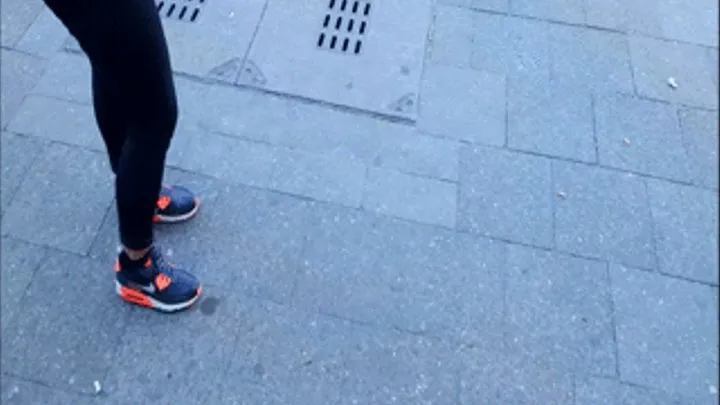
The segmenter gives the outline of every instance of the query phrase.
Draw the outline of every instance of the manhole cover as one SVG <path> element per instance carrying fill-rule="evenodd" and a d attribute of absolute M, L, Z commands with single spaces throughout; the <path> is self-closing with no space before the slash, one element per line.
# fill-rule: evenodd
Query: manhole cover
<path fill-rule="evenodd" d="M 238 83 L 302 97 L 413 120 L 417 117 L 417 97 L 433 0 L 397 0 L 377 2 L 366 0 L 271 0 L 268 5 L 244 66 L 239 76 Z"/>
<path fill-rule="evenodd" d="M 328 9 L 323 19 L 322 28 L 317 41 L 317 46 L 320 48 L 347 53 L 360 54 L 362 48 L 364 35 L 367 31 L 370 12 L 372 7 L 370 1 L 346 0 L 329 0 L 329 4 Z"/>
<path fill-rule="evenodd" d="M 195 22 L 197 19 L 206 0 L 186 0 L 168 1 L 162 0 L 157 2 L 156 3 L 158 12 L 161 17 L 171 19 L 188 22 Z"/>

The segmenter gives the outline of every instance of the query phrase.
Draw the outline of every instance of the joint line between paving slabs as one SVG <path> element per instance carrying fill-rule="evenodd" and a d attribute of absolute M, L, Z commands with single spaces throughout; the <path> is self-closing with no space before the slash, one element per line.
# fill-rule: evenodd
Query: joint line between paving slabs
<path fill-rule="evenodd" d="M 592 125 L 593 138 L 594 144 L 595 160 L 595 164 L 600 165 L 599 158 L 599 145 L 597 133 L 596 105 L 597 101 L 596 100 L 596 95 L 591 93 L 591 103 Z"/>
<path fill-rule="evenodd" d="M 653 269 L 655 273 L 660 273 L 660 265 L 658 253 L 656 233 L 655 218 L 653 212 L 653 206 L 648 183 L 646 179 L 642 179 L 644 187 L 647 205 L 649 216 L 651 231 L 651 237 L 653 253 L 654 264 Z"/>
<path fill-rule="evenodd" d="M 233 82 L 234 85 L 239 79 L 249 55 L 252 49 L 253 45 L 261 26 L 268 8 L 270 0 L 266 0 L 264 4 L 263 8 L 260 14 L 260 17 L 252 35 L 248 46 L 243 56 L 242 61 L 240 65 L 241 69 L 237 72 Z"/>
<path fill-rule="evenodd" d="M 615 376 L 620 379 L 620 370 L 619 347 L 617 336 L 617 332 L 616 311 L 614 299 L 613 294 L 613 285 L 612 278 L 610 270 L 610 263 L 606 261 L 605 266 L 606 275 L 608 282 L 608 287 L 609 285 L 608 293 L 611 315 L 611 321 L 613 341 L 614 347 L 615 367 Z"/>

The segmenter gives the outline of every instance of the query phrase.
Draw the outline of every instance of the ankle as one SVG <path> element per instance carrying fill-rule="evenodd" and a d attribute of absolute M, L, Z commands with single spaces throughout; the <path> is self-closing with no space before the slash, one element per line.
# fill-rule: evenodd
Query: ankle
<path fill-rule="evenodd" d="M 148 246 L 148 247 L 140 250 L 130 249 L 125 247 L 124 246 L 123 251 L 127 257 L 129 259 L 133 261 L 137 261 L 145 257 L 151 248 L 153 246 Z"/>

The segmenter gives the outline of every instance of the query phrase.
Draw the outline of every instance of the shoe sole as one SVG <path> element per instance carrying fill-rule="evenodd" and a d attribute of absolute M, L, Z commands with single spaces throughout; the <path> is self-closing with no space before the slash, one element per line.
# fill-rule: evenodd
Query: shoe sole
<path fill-rule="evenodd" d="M 139 291 L 123 286 L 116 280 L 115 285 L 116 292 L 122 300 L 128 303 L 166 313 L 172 313 L 184 310 L 189 308 L 202 296 L 202 287 L 199 288 L 195 296 L 189 300 L 181 303 L 173 304 L 166 304 L 158 301 L 146 295 Z"/>
<path fill-rule="evenodd" d="M 201 203 L 199 199 L 195 199 L 195 207 L 189 212 L 185 214 L 176 216 L 172 216 L 154 215 L 154 222 L 160 224 L 171 224 L 183 222 L 188 220 L 192 218 L 196 215 L 199 210 Z"/>

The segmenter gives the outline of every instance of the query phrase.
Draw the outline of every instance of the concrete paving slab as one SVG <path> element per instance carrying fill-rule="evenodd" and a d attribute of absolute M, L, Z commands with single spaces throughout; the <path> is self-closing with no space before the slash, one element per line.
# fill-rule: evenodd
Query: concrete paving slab
<path fill-rule="evenodd" d="M 455 228 L 457 200 L 457 184 L 448 182 L 431 179 L 378 169 L 370 169 L 367 174 L 362 205 L 365 209 L 386 215 L 390 215 L 423 223 L 439 225 L 451 228 Z"/>
<path fill-rule="evenodd" d="M 550 80 L 551 64 L 551 49 L 550 34 L 551 24 L 544 21 L 536 21 L 518 17 L 486 13 L 473 13 L 474 26 L 472 64 L 473 68 L 507 76 L 509 81 L 525 81 L 538 85 L 543 85 Z"/>
<path fill-rule="evenodd" d="M 713 66 L 707 58 L 706 49 L 698 46 L 639 36 L 631 36 L 629 40 L 630 50 L 634 72 L 634 79 L 638 94 L 645 97 L 693 106 L 715 109 L 718 107 L 718 89 L 714 74 L 717 70 L 717 65 Z M 673 88 L 668 81 L 672 77 L 675 81 L 678 88 Z"/>
<path fill-rule="evenodd" d="M 69 32 L 62 23 L 49 8 L 43 7 L 33 22 L 28 28 L 16 44 L 15 49 L 34 55 L 45 58 L 51 58 L 60 50 L 64 47 Z"/>
<path fill-rule="evenodd" d="M 718 139 L 720 135 L 718 127 L 719 118 L 717 111 L 708 111 L 692 109 L 681 109 L 679 113 L 680 125 L 682 130 L 684 143 L 687 151 L 693 174 L 693 183 L 702 186 L 718 190 L 718 175 L 719 171 L 718 162 Z"/>
<path fill-rule="evenodd" d="M 430 64 L 426 67 L 423 82 L 418 128 L 430 134 L 476 143 L 499 146 L 504 144 L 506 135 L 506 81 L 504 76 L 454 67 Z"/>
<path fill-rule="evenodd" d="M 473 342 L 479 346 L 496 347 L 502 342 L 502 318 L 501 275 L 499 271 L 504 262 L 504 245 L 466 235 L 459 235 L 447 230 L 378 217 L 371 214 L 336 208 L 317 206 L 308 234 L 309 241 L 303 256 L 303 271 L 298 283 L 296 299 L 302 307 L 336 315 L 343 318 L 380 325 L 390 325 L 405 331 L 442 337 L 454 341 Z"/>
<path fill-rule="evenodd" d="M 553 364 L 553 368 L 595 375 L 615 376 L 616 362 L 610 286 L 607 264 L 514 245 L 507 248 L 508 254 L 505 286 L 508 323 L 508 346 L 530 358 L 534 357 Z"/>
<path fill-rule="evenodd" d="M 603 165 L 634 172 L 680 181 L 689 182 L 692 176 L 691 165 L 685 148 L 676 110 L 672 106 L 661 103 L 638 99 L 634 97 L 621 95 L 596 98 L 594 105 L 595 113 L 595 126 L 598 145 L 599 162 Z"/>
<path fill-rule="evenodd" d="M 553 161 L 553 188 L 555 192 L 555 236 L 556 246 L 560 250 L 588 257 L 622 263 L 648 269 L 656 267 L 656 260 L 653 242 L 652 221 L 646 187 L 642 179 L 636 176 L 578 164 Z"/>
<path fill-rule="evenodd" d="M 575 400 L 577 405 L 613 405 L 617 404 L 632 405 L 690 405 L 692 402 L 685 398 L 679 398 L 678 396 L 655 389 L 650 389 L 634 385 L 626 384 L 616 380 L 601 378 L 585 378 L 576 382 Z M 707 405 L 711 403 L 707 401 Z"/>
<path fill-rule="evenodd" d="M 402 118 L 415 119 L 417 114 L 417 101 L 426 41 L 431 16 L 429 0 L 418 1 L 402 0 L 390 3 L 374 3 L 367 1 L 341 0 L 318 2 L 311 5 L 285 0 L 270 1 L 238 82 L 281 93 L 290 94 Z"/>
<path fill-rule="evenodd" d="M 603 94 L 622 92 L 632 94 L 634 90 L 632 69 L 626 36 L 622 34 L 603 30 L 596 30 L 573 26 L 554 25 L 549 28 L 549 35 L 551 43 L 552 73 L 553 80 L 568 86 L 587 91 Z"/>
<path fill-rule="evenodd" d="M 460 352 L 465 360 L 465 366 L 461 376 L 460 384 L 461 390 L 459 403 L 463 405 L 484 404 L 506 404 L 529 405 L 541 403 L 548 404 L 569 405 L 573 404 L 573 379 L 571 374 L 558 370 L 548 363 L 525 357 L 520 353 L 509 350 L 489 352 L 484 350 L 471 349 Z"/>
<path fill-rule="evenodd" d="M 7 125 L 7 130 L 15 133 L 37 137 L 49 141 L 55 141 L 80 146 L 98 151 L 105 152 L 105 146 L 96 123 L 93 106 L 36 95 L 28 95 L 20 106 L 12 121 Z"/>
<path fill-rule="evenodd" d="M 224 300 L 211 302 L 206 296 L 206 304 L 200 303 L 189 311 L 170 317 L 160 317 L 152 311 L 133 311 L 127 327 L 120 341 L 116 342 L 117 347 L 114 361 L 102 384 L 109 397 L 105 403 L 115 405 L 143 402 L 198 404 L 208 403 L 216 382 L 223 380 L 240 331 L 244 328 L 242 313 L 234 311 L 234 307 Z M 180 321 L 183 327 L 177 326 Z"/>
<path fill-rule="evenodd" d="M 12 371 L 15 375 L 37 381 L 48 386 L 66 391 L 88 394 L 95 394 L 94 381 L 101 380 L 109 367 L 117 358 L 115 352 L 129 312 L 118 299 L 113 299 L 113 273 L 111 267 L 99 266 L 97 262 L 82 256 L 51 250 L 42 262 L 20 304 L 24 309 L 22 317 L 16 317 L 8 329 L 4 331 L 2 364 L 3 370 Z M 78 284 L 79 276 L 77 272 L 82 272 L 82 283 Z M 78 285 L 82 287 L 83 293 L 78 295 Z"/>
<path fill-rule="evenodd" d="M 9 206 L 26 176 L 28 171 L 37 157 L 42 154 L 45 145 L 34 138 L 10 133 L 3 132 L 0 141 L 0 163 L 2 166 L 2 176 L 0 180 L 0 209 L 3 213 Z"/>
<path fill-rule="evenodd" d="M 528 84 L 523 80 L 508 80 L 508 144 L 509 148 L 586 162 L 597 162 L 592 101 L 591 95 L 568 88 L 545 83 Z"/>
<path fill-rule="evenodd" d="M 287 149 L 278 149 L 276 153 L 275 162 L 270 184 L 270 188 L 279 191 L 322 201 L 332 202 L 351 207 L 359 207 L 362 200 L 363 185 L 365 181 L 367 169 L 363 163 L 338 156 L 313 154 L 302 151 Z"/>
<path fill-rule="evenodd" d="M 269 304 L 247 301 L 238 303 L 233 307 L 242 318 L 241 328 L 237 332 L 237 344 L 226 378 L 218 384 L 221 388 L 217 390 L 216 400 L 246 401 L 244 389 L 248 382 L 262 387 L 263 397 L 270 397 L 270 403 L 289 403 L 303 397 L 312 403 L 327 402 L 346 405 L 366 402 L 376 404 L 413 403 L 455 404 L 458 361 L 450 346 L 433 339 L 366 327 L 343 320 L 310 314 Z M 260 395 L 256 389 L 254 398 Z"/>
<path fill-rule="evenodd" d="M 711 397 L 717 398 L 717 391 L 713 395 L 712 386 L 717 390 L 718 373 L 717 363 L 718 349 L 718 290 L 708 286 L 670 278 L 658 274 L 612 265 L 611 273 L 616 320 L 620 377 L 625 381 L 646 386 L 657 387 L 687 398 L 699 398 L 698 403 L 708 402 Z"/>
<path fill-rule="evenodd" d="M 552 206 L 553 202 L 550 160 L 540 157 L 522 154 L 499 149 L 478 147 L 474 148 L 466 147 L 461 152 L 461 166 L 458 203 L 458 229 L 465 231 L 531 245 L 549 247 L 553 245 Z"/>
<path fill-rule="evenodd" d="M 431 39 L 428 43 L 429 60 L 436 64 L 460 67 L 470 67 L 473 49 L 475 19 L 476 15 L 469 10 L 448 5 L 461 4 L 466 5 L 468 0 L 447 0 L 441 2 L 435 7 Z"/>
<path fill-rule="evenodd" d="M 660 181 L 648 181 L 648 190 L 654 225 L 654 234 L 660 271 L 666 273 L 708 283 L 719 284 L 718 275 L 719 266 L 717 253 L 718 239 L 718 196 L 716 192 Z"/>
<path fill-rule="evenodd" d="M 526 0 L 512 0 L 510 9 L 512 13 L 527 16 L 554 21 L 558 21 L 575 24 L 581 24 L 585 21 L 584 0 L 544 0 L 540 1 Z"/>
<path fill-rule="evenodd" d="M 47 62 L 39 58 L 14 51 L 2 49 L 0 52 L 0 81 L 2 84 L 0 92 L 0 125 L 4 129 L 17 112 L 26 96 L 40 79 L 47 65 Z"/>
<path fill-rule="evenodd" d="M 330 401 L 337 404 L 373 403 L 380 404 L 426 402 L 440 404 L 454 404 L 458 363 L 449 346 L 432 339 L 365 327 L 342 320 L 304 313 L 267 304 L 250 305 L 241 310 L 248 326 L 239 333 L 238 348 L 232 360 L 226 380 L 220 384 L 223 388 L 218 391 L 218 396 L 227 393 L 230 399 L 238 400 L 246 395 L 234 387 L 234 381 L 250 381 L 262 386 L 278 400 L 293 402 L 305 397 L 311 403 Z"/>
<path fill-rule="evenodd" d="M 41 384 L 2 375 L 2 403 L 8 405 L 29 405 L 45 403 L 50 397 L 56 403 L 79 405 L 99 405 L 103 403 L 101 398 L 69 393 L 64 391 L 49 388 Z"/>
<path fill-rule="evenodd" d="M 48 62 L 48 66 L 44 73 L 30 93 L 34 95 L 38 95 L 65 100 L 72 101 L 83 104 L 92 105 L 93 102 L 91 84 L 92 80 L 91 69 L 88 59 L 84 55 L 61 52 L 56 52 Z"/>
<path fill-rule="evenodd" d="M 98 153 L 58 144 L 53 144 L 41 155 L 35 161 L 3 218 L 5 231 L 10 235 L 30 242 L 80 254 L 86 254 L 102 222 L 113 196 L 113 183 L 107 158 Z M 27 218 L 34 218 L 31 222 Z"/>
<path fill-rule="evenodd" d="M 34 245 L 8 237 L 3 237 L 0 246 L 2 253 L 1 261 L 2 281 L 2 294 L 1 298 L 3 315 L 1 319 L 3 331 L 7 329 L 15 317 L 22 313 L 23 309 L 20 305 L 21 301 L 27 290 L 38 267 L 46 257 L 46 248 Z"/>
<path fill-rule="evenodd" d="M 691 0 L 687 1 L 671 0 L 660 0 L 658 10 L 663 33 L 662 37 L 690 43 L 705 45 L 711 47 L 718 48 L 718 3 L 711 0 Z"/>
<path fill-rule="evenodd" d="M 0 31 L 3 33 L 1 43 L 5 47 L 13 47 L 20 39 L 33 22 L 37 16 L 45 6 L 42 2 L 38 1 L 14 0 L 5 0 L 1 5 L 0 12 L 2 16 L 0 19 Z"/>

